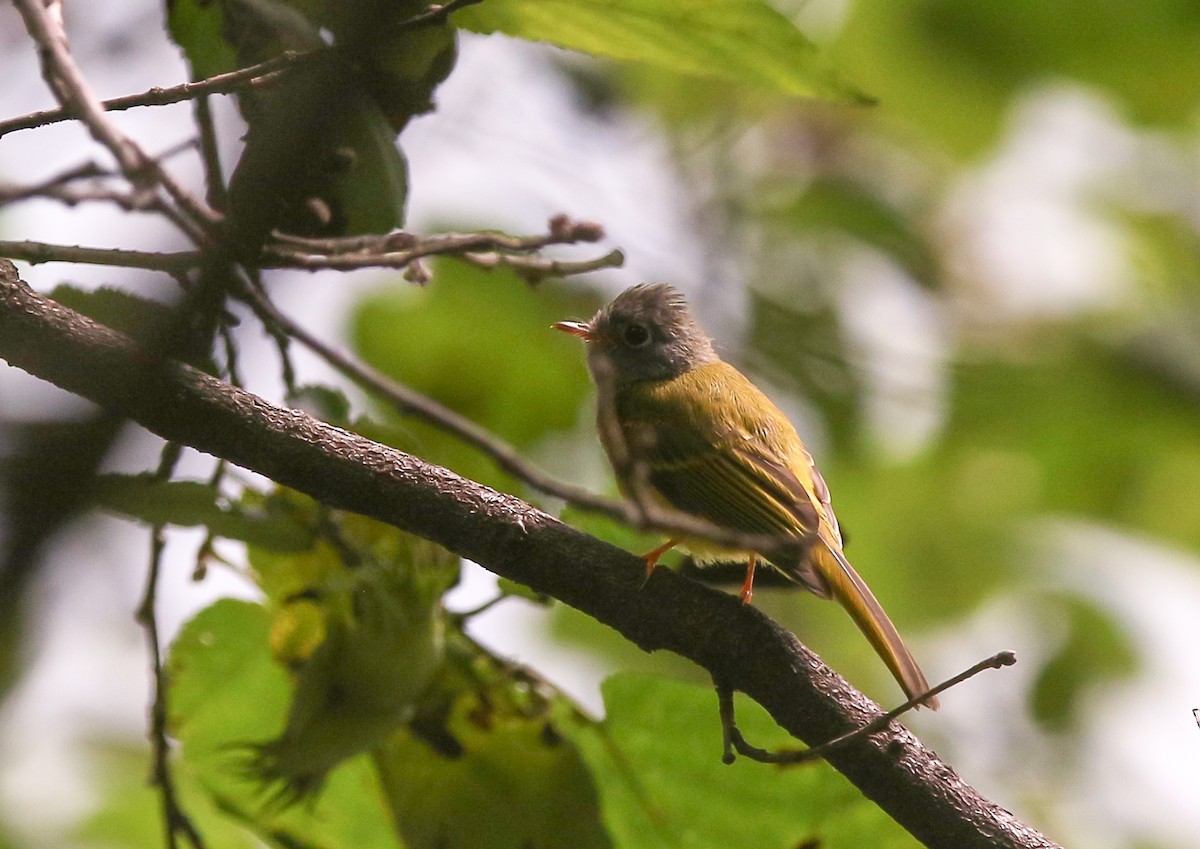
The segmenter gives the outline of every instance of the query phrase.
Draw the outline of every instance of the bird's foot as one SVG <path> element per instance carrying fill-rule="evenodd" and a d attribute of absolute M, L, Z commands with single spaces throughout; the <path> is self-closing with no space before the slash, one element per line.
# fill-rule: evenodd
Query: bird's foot
<path fill-rule="evenodd" d="M 662 555 L 678 544 L 678 540 L 672 539 L 662 545 L 641 556 L 646 565 L 646 571 L 643 586 L 649 579 Z"/>
<path fill-rule="evenodd" d="M 743 604 L 750 604 L 753 598 L 753 586 L 754 578 L 757 562 L 757 558 L 752 556 L 748 561 L 746 577 L 743 585 L 739 593 L 739 598 Z"/>

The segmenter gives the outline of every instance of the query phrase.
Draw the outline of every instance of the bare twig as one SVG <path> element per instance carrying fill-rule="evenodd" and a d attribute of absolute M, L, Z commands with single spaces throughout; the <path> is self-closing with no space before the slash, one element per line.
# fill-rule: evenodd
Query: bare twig
<path fill-rule="evenodd" d="M 521 278 L 532 284 L 536 284 L 549 277 L 564 277 L 582 274 L 602 269 L 620 267 L 624 261 L 624 253 L 619 250 L 614 250 L 602 256 L 590 260 L 576 261 L 568 261 L 502 253 L 474 253 L 452 254 L 453 257 L 485 269 L 504 267 L 512 268 Z"/>
<path fill-rule="evenodd" d="M 155 87 L 143 92 L 100 101 L 99 105 L 106 111 L 121 111 L 142 106 L 160 106 L 203 97 L 207 95 L 233 92 L 249 84 L 268 82 L 289 68 L 312 61 L 328 54 L 328 47 L 303 52 L 289 51 L 267 61 L 234 71 L 167 88 Z M 0 121 L 0 137 L 11 132 L 39 127 L 72 119 L 78 116 L 67 108 L 60 107 Z"/>
<path fill-rule="evenodd" d="M 43 76 L 66 113 L 84 123 L 95 140 L 110 151 L 127 177 L 138 187 L 148 190 L 151 184 L 150 161 L 140 149 L 104 117 L 104 107 L 92 92 L 70 53 L 63 24 L 61 0 L 46 3 L 41 0 L 14 0 L 29 33 L 39 47 Z"/>
<path fill-rule="evenodd" d="M 598 223 L 588 221 L 576 222 L 562 215 L 550 219 L 547 233 L 529 236 L 514 236 L 498 232 L 450 233 L 420 236 L 404 232 L 336 239 L 314 239 L 277 234 L 264 249 L 264 267 L 294 267 L 314 270 L 328 268 L 346 270 L 374 267 L 403 268 L 419 258 L 435 255 L 459 256 L 475 252 L 505 252 L 530 253 L 552 245 L 596 242 L 604 237 L 604 230 Z M 609 253 L 607 264 L 615 263 L 618 259 Z"/>
<path fill-rule="evenodd" d="M 95 140 L 110 151 L 137 194 L 155 198 L 155 205 L 198 244 L 210 242 L 208 231 L 220 218 L 180 185 L 177 181 L 107 118 L 103 105 L 91 90 L 71 55 L 63 26 L 61 0 L 14 0 L 31 36 L 39 48 L 43 75 L 64 110 L 84 123 Z M 163 189 L 179 209 L 157 195 L 158 186 Z"/>
<path fill-rule="evenodd" d="M 278 234 L 264 252 L 263 268 L 352 269 L 375 268 L 404 268 L 424 257 L 438 255 L 455 257 L 488 269 L 509 264 L 528 277 L 536 279 L 549 275 L 575 274 L 619 265 L 624 257 L 618 250 L 598 258 L 580 261 L 551 260 L 527 255 L 550 245 L 597 241 L 603 237 L 603 227 L 591 221 L 575 222 L 560 215 L 550 221 L 547 233 L 522 237 L 493 232 L 432 234 L 424 237 L 405 232 L 340 239 L 309 239 Z M 175 272 L 201 266 L 204 258 L 200 251 L 155 253 L 60 245 L 31 241 L 0 241 L 0 256 L 32 262 L 65 262 L 123 266 Z M 74 176 L 91 175 L 91 168 L 77 172 Z M 51 181 L 54 185 L 67 178 L 66 174 Z"/>
<path fill-rule="evenodd" d="M 153 205 L 149 199 L 124 189 L 110 186 L 108 178 L 97 180 L 90 180 L 82 184 L 78 181 L 71 183 L 55 182 L 37 186 L 12 186 L 0 185 L 0 205 L 39 198 L 58 201 L 69 207 L 88 202 L 109 202 L 126 211 L 135 211 L 147 209 Z"/>
<path fill-rule="evenodd" d="M 747 742 L 735 724 L 732 689 L 721 684 L 716 685 L 718 695 L 723 732 L 724 748 L 723 761 L 730 764 L 735 760 L 734 751 L 753 760 L 765 763 L 793 765 L 808 762 L 827 757 L 832 751 L 845 746 L 860 738 L 883 730 L 895 719 L 907 712 L 921 706 L 926 700 L 951 688 L 988 669 L 997 669 L 1016 664 L 1016 654 L 1010 651 L 1003 651 L 982 661 L 885 713 L 879 715 L 868 723 L 821 744 L 807 749 L 772 752 L 753 746 Z"/>
<path fill-rule="evenodd" d="M 38 183 L 26 185 L 0 183 L 0 206 L 33 199 L 46 199 L 58 201 L 69 207 L 88 202 L 109 202 L 126 211 L 161 211 L 158 198 L 152 194 L 130 191 L 121 174 L 88 161 Z M 194 147 L 196 143 L 190 139 L 174 145 L 162 153 L 158 159 L 164 159 Z"/>
<path fill-rule="evenodd" d="M 62 262 L 137 268 L 175 273 L 182 272 L 200 265 L 204 255 L 199 251 L 185 251 L 169 253 L 147 252 L 130 250 L 58 245 L 32 241 L 0 241 L 0 256 L 26 261 L 35 264 L 47 262 Z"/>
<path fill-rule="evenodd" d="M 38 197 L 52 197 L 76 181 L 85 181 L 110 178 L 115 175 L 93 162 L 87 162 L 37 183 L 26 185 L 0 183 L 0 205 Z"/>
<path fill-rule="evenodd" d="M 205 174 L 206 200 L 213 209 L 225 212 L 228 207 L 228 195 L 219 155 L 215 125 L 208 95 L 204 94 L 193 100 L 193 114 L 198 130 L 198 147 Z"/>

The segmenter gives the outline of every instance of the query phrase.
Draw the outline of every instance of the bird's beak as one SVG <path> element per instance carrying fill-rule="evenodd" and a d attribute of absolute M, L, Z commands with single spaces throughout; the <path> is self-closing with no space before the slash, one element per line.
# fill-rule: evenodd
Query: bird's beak
<path fill-rule="evenodd" d="M 592 332 L 589 324 L 584 322 L 572 321 L 562 321 L 552 324 L 553 328 L 578 337 L 585 341 L 590 341 L 592 337 Z"/>

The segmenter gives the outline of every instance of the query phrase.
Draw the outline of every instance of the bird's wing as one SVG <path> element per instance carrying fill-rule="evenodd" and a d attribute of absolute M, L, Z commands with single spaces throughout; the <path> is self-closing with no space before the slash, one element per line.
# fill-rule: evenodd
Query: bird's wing
<path fill-rule="evenodd" d="M 811 548 L 800 557 L 783 545 L 779 552 L 762 552 L 781 572 L 823 598 L 835 597 L 848 611 L 911 698 L 928 690 L 927 682 L 881 605 L 842 553 L 840 532 L 831 507 L 828 489 L 791 424 L 766 397 L 734 368 L 715 362 L 670 381 L 642 388 L 624 397 L 620 417 L 628 439 L 637 443 L 636 455 L 646 457 L 650 484 L 676 509 L 703 517 L 717 525 L 752 533 L 795 537 L 815 534 Z M 936 709 L 936 698 L 924 703 Z"/>
<path fill-rule="evenodd" d="M 796 536 L 815 531 L 820 519 L 810 491 L 804 487 L 805 469 L 797 469 L 773 443 L 782 442 L 804 452 L 792 426 L 765 397 L 737 371 L 720 362 L 664 383 L 642 389 L 638 396 L 627 397 L 622 416 L 627 432 L 652 434 L 648 439 L 636 436 L 646 458 L 650 483 L 675 508 L 704 518 L 720 526 L 751 533 Z M 724 367 L 717 381 L 708 369 Z"/>

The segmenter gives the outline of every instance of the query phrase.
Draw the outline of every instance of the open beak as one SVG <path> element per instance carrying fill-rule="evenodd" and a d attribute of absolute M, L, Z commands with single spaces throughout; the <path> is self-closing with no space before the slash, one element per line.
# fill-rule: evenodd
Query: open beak
<path fill-rule="evenodd" d="M 592 333 L 588 323 L 575 321 L 562 321 L 552 324 L 553 328 L 580 338 L 585 341 L 590 341 Z"/>

